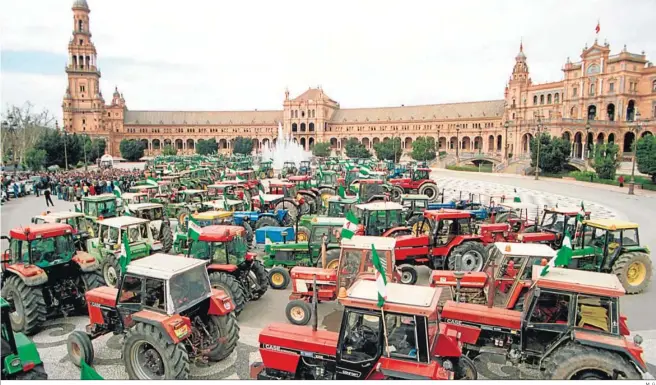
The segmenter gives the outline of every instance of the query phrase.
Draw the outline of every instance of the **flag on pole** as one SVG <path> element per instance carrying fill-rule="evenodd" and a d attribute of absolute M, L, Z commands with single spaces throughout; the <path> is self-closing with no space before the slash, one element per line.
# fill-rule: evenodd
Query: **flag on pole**
<path fill-rule="evenodd" d="M 345 218 L 346 220 L 341 231 L 341 238 L 351 239 L 357 230 L 358 222 L 359 222 L 357 218 L 350 209 L 346 214 Z"/>
<path fill-rule="evenodd" d="M 146 184 L 151 186 L 158 187 L 159 184 L 158 184 L 157 180 L 151 177 L 150 177 L 146 179 Z"/>
<path fill-rule="evenodd" d="M 114 194 L 117 198 L 121 198 L 122 194 L 122 192 L 118 185 L 117 184 L 114 188 L 113 192 Z"/>
<path fill-rule="evenodd" d="M 557 251 L 556 256 L 550 260 L 546 266 L 545 265 L 541 272 L 540 275 L 542 277 L 548 274 L 550 269 L 554 267 L 568 266 L 572 259 L 573 253 L 570 234 L 566 232 L 563 240 L 561 248 Z"/>
<path fill-rule="evenodd" d="M 123 275 L 126 271 L 127 266 L 130 262 L 132 258 L 127 232 L 128 231 L 123 231 L 120 255 L 119 258 L 119 265 L 121 269 L 120 275 Z"/>
<path fill-rule="evenodd" d="M 361 165 L 359 169 L 359 172 L 361 176 L 367 177 L 370 175 L 371 171 L 367 166 Z"/>
<path fill-rule="evenodd" d="M 344 199 L 346 198 L 345 194 L 345 190 L 343 186 L 339 186 L 338 191 L 338 195 L 340 198 Z"/>
<path fill-rule="evenodd" d="M 576 221 L 580 223 L 585 219 L 586 212 L 585 209 L 583 201 L 581 201 L 581 209 L 578 213 L 576 217 Z"/>
<path fill-rule="evenodd" d="M 242 182 L 246 180 L 238 175 L 236 175 L 236 180 Z"/>
<path fill-rule="evenodd" d="M 261 183 L 258 186 L 258 191 L 259 189 L 258 195 L 261 207 L 260 205 L 261 210 L 263 210 L 265 203 L 263 186 Z"/>
<path fill-rule="evenodd" d="M 193 215 L 188 215 L 189 222 L 188 223 L 188 237 L 196 242 L 199 238 L 201 230 L 201 226 L 198 223 L 192 216 Z"/>
<path fill-rule="evenodd" d="M 598 19 L 598 22 L 595 28 L 595 31 L 598 35 L 600 31 L 600 23 Z"/>
<path fill-rule="evenodd" d="M 81 375 L 80 379 L 83 380 L 104 380 L 104 378 L 97 373 L 94 368 L 90 366 L 82 359 L 80 364 L 81 370 Z"/>
<path fill-rule="evenodd" d="M 520 203 L 521 203 L 521 199 L 517 193 L 517 191 L 515 187 L 514 191 L 516 195 L 515 196 L 513 200 L 513 202 Z"/>
<path fill-rule="evenodd" d="M 376 278 L 376 283 L 378 294 L 378 307 L 382 307 L 384 305 L 386 298 L 386 291 L 387 279 L 384 266 L 380 259 L 376 250 L 373 243 L 371 247 L 372 251 L 372 263 L 376 270 L 375 276 Z"/>

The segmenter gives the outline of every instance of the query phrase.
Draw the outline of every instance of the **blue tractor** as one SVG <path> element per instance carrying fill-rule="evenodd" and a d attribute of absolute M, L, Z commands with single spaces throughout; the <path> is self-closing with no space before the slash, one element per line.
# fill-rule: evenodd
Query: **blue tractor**
<path fill-rule="evenodd" d="M 278 227 L 285 226 L 292 226 L 293 222 L 286 209 L 279 209 L 274 212 L 244 211 L 235 211 L 233 214 L 233 218 L 234 224 L 242 226 L 244 222 L 247 222 L 256 230 L 263 227 L 270 226 Z"/>

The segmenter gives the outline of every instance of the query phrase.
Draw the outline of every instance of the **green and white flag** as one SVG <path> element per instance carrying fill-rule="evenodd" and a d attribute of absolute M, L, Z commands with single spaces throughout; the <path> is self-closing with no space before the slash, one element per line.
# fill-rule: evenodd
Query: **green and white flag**
<path fill-rule="evenodd" d="M 555 257 L 551 259 L 545 267 L 541 270 L 540 276 L 542 277 L 548 274 L 550 269 L 554 267 L 568 266 L 572 259 L 573 253 L 570 234 L 567 231 L 564 236 L 561 248 L 557 252 Z"/>
<path fill-rule="evenodd" d="M 343 186 L 339 186 L 338 191 L 338 195 L 341 199 L 345 199 L 346 198 L 345 194 L 345 190 Z"/>
<path fill-rule="evenodd" d="M 514 191 L 516 195 L 515 196 L 513 200 L 513 202 L 521 203 L 521 199 L 518 194 L 517 196 L 517 191 L 515 187 Z"/>
<path fill-rule="evenodd" d="M 581 209 L 577 215 L 576 220 L 577 222 L 581 223 L 585 218 L 586 213 L 583 201 L 581 201 Z"/>
<path fill-rule="evenodd" d="M 318 169 L 317 176 L 319 181 L 322 181 L 324 176 L 321 165 L 320 165 Z"/>
<path fill-rule="evenodd" d="M 200 237 L 201 227 L 195 219 L 190 215 L 188 215 L 188 236 L 191 240 L 198 241 L 199 237 Z"/>
<path fill-rule="evenodd" d="M 242 182 L 246 180 L 238 175 L 236 175 L 236 180 Z"/>
<path fill-rule="evenodd" d="M 81 380 L 104 380 L 104 379 L 100 374 L 96 372 L 94 368 L 90 366 L 82 359 L 80 363 L 81 371 Z"/>
<path fill-rule="evenodd" d="M 123 231 L 122 239 L 121 250 L 119 258 L 119 265 L 121 269 L 121 276 L 125 274 L 127 266 L 130 262 L 132 258 L 127 232 L 127 230 Z"/>
<path fill-rule="evenodd" d="M 117 198 L 121 198 L 122 194 L 122 192 L 118 185 L 115 185 L 113 192 L 114 194 Z"/>
<path fill-rule="evenodd" d="M 372 263 L 376 270 L 375 276 L 378 295 L 378 307 L 382 307 L 384 305 L 386 298 L 386 291 L 387 279 L 384 266 L 373 244 L 371 245 L 372 252 Z"/>
<path fill-rule="evenodd" d="M 341 238 L 351 239 L 357 230 L 359 221 L 352 211 L 349 210 L 345 217 L 346 220 L 341 231 Z"/>
<path fill-rule="evenodd" d="M 148 185 L 157 187 L 158 185 L 158 184 L 157 180 L 151 177 L 149 177 L 148 179 L 147 177 L 146 184 Z"/>
<path fill-rule="evenodd" d="M 263 185 L 260 183 L 258 186 L 259 193 L 258 194 L 259 199 L 260 203 L 260 209 L 263 210 L 265 204 L 264 195 Z"/>
<path fill-rule="evenodd" d="M 371 171 L 367 166 L 362 165 L 359 169 L 359 172 L 361 176 L 367 177 L 370 175 Z"/>

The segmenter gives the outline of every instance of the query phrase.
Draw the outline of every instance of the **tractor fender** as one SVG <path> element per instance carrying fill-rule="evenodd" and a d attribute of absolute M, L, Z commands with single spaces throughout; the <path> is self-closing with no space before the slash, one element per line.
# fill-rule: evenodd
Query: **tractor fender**
<path fill-rule="evenodd" d="M 461 346 L 460 348 L 461 343 L 457 334 L 462 333 L 455 325 L 447 324 L 445 326 L 441 327 L 435 344 L 435 348 L 431 355 L 437 355 L 441 357 L 460 357 L 462 353 Z M 466 328 L 477 329 L 469 326 L 463 326 Z"/>
<path fill-rule="evenodd" d="M 212 293 L 209 299 L 210 303 L 209 302 L 208 315 L 224 316 L 228 314 L 235 309 L 235 304 L 233 300 L 222 290 L 213 288 Z"/>
<path fill-rule="evenodd" d="M 238 268 L 236 265 L 226 264 L 209 264 L 207 267 L 208 272 L 219 271 L 227 272 L 231 273 L 235 272 Z"/>
<path fill-rule="evenodd" d="M 100 267 L 100 265 L 96 258 L 87 253 L 82 251 L 78 251 L 72 259 L 78 266 L 82 272 L 90 272 L 98 270 Z"/>
<path fill-rule="evenodd" d="M 642 358 L 643 349 L 623 336 L 600 335 L 596 333 L 583 330 L 575 330 L 571 335 L 572 340 L 583 345 L 601 349 L 613 351 L 626 358 L 628 361 L 633 363 L 641 372 L 645 373 L 648 371 L 646 363 Z"/>
<path fill-rule="evenodd" d="M 37 286 L 48 282 L 48 276 L 46 272 L 41 268 L 35 265 L 26 265 L 22 263 L 7 265 L 4 274 L 14 274 L 18 276 L 27 286 Z M 3 276 L 3 282 L 8 278 L 8 275 Z"/>
<path fill-rule="evenodd" d="M 416 187 L 419 188 L 424 185 L 427 184 L 431 184 L 436 186 L 437 188 L 437 183 L 435 181 L 431 180 L 424 180 Z"/>
<path fill-rule="evenodd" d="M 161 330 L 163 335 L 167 340 L 170 343 L 176 344 L 191 336 L 192 330 L 190 318 L 175 314 L 170 316 L 149 310 L 142 310 L 132 315 L 132 321 L 136 322 L 140 322 L 152 325 Z"/>
<path fill-rule="evenodd" d="M 394 234 L 400 231 L 405 231 L 403 232 L 410 230 L 411 232 L 411 228 L 406 226 L 397 226 L 399 227 L 394 227 L 387 230 L 380 236 L 385 237 L 392 237 L 396 235 Z"/>

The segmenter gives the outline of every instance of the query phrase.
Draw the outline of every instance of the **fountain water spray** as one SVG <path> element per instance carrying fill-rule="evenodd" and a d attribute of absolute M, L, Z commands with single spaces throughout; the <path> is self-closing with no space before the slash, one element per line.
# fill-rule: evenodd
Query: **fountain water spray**
<path fill-rule="evenodd" d="M 282 169 L 284 162 L 289 161 L 295 162 L 296 166 L 300 166 L 300 161 L 309 160 L 311 156 L 310 151 L 305 151 L 301 145 L 296 142 L 297 141 L 290 136 L 284 136 L 282 125 L 279 121 L 278 130 L 278 135 L 275 146 L 273 143 L 269 142 L 267 147 L 265 147 L 262 153 L 262 159 L 264 160 L 271 159 L 273 163 L 272 165 L 274 169 Z"/>

